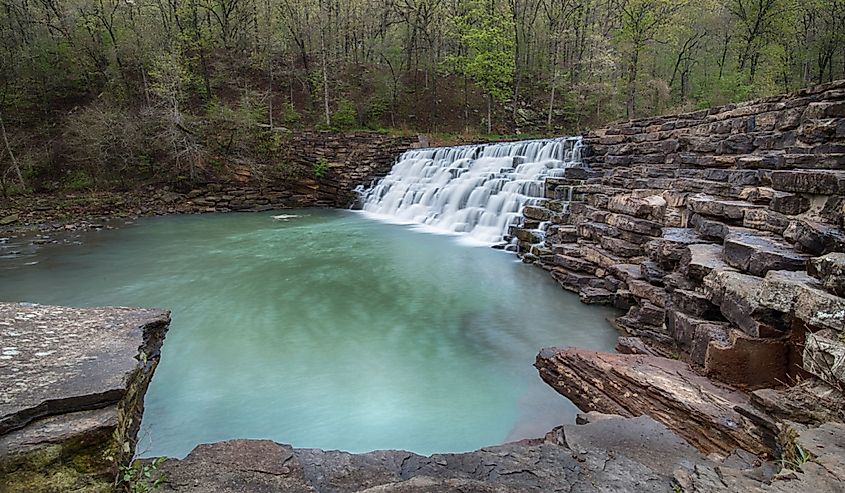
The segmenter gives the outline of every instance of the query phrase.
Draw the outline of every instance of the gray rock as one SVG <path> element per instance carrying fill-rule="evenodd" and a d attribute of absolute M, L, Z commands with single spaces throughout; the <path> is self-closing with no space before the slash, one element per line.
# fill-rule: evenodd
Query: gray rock
<path fill-rule="evenodd" d="M 845 297 L 845 253 L 839 252 L 835 253 L 830 253 L 824 256 L 811 259 L 808 262 L 808 273 L 820 280 L 823 287 L 828 290 L 839 296 Z"/>
<path fill-rule="evenodd" d="M 729 265 L 757 276 L 762 276 L 770 270 L 803 270 L 806 264 L 807 255 L 803 255 L 796 252 L 786 243 L 773 236 L 743 232 L 741 233 L 732 233 L 724 240 L 724 258 Z"/>
<path fill-rule="evenodd" d="M 845 341 L 840 332 L 829 329 L 825 329 L 814 333 L 807 333 L 803 354 L 803 368 L 809 372 L 830 383 L 839 386 L 845 384 Z"/>
<path fill-rule="evenodd" d="M 99 308 L 81 309 L 42 305 L 0 303 L 0 359 L 3 363 L 0 373 L 0 388 L 5 389 L 0 398 L 0 435 L 19 428 L 40 417 L 101 407 L 121 400 L 141 369 L 151 374 L 153 363 L 156 359 L 169 321 L 169 311 L 123 308 Z"/>
<path fill-rule="evenodd" d="M 761 278 L 729 270 L 720 269 L 712 271 L 704 280 L 705 291 L 711 301 L 718 306 L 724 318 L 738 326 L 745 333 L 753 337 L 779 337 L 787 327 L 786 321 L 783 314 L 760 304 L 759 295 L 763 282 Z"/>

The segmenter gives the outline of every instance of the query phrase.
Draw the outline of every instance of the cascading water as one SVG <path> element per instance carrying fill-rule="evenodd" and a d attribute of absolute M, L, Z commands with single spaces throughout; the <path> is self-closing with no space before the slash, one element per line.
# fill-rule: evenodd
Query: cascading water
<path fill-rule="evenodd" d="M 362 192 L 363 210 L 370 216 L 384 220 L 409 224 L 422 224 L 443 232 L 464 233 L 474 240 L 491 244 L 502 240 L 509 227 L 517 222 L 525 205 L 537 205 L 543 198 L 545 177 L 563 176 L 563 170 L 580 161 L 581 137 L 564 138 L 411 150 L 402 154 L 388 175 L 370 189 Z"/>

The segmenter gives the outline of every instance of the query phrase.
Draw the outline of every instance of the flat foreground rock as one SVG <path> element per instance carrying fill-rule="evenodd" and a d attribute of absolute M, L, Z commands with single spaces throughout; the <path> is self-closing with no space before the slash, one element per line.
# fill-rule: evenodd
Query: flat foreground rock
<path fill-rule="evenodd" d="M 0 492 L 108 491 L 112 489 L 118 464 L 125 463 L 132 456 L 143 409 L 143 397 L 158 361 L 160 349 L 170 320 L 168 311 L 124 308 L 71 308 L 28 304 L 0 303 L 0 415 Z"/>
<path fill-rule="evenodd" d="M 82 309 L 41 305 L 0 303 L 0 389 L 0 436 L 20 427 L 39 417 L 102 407 L 120 401 L 133 376 L 151 355 L 141 353 L 158 352 L 162 340 L 145 348 L 146 333 L 169 324 L 169 313 L 165 311 L 127 308 L 96 308 Z"/>
<path fill-rule="evenodd" d="M 459 454 L 437 454 L 427 457 L 404 451 L 378 451 L 362 454 L 296 448 L 268 441 L 237 440 L 199 446 L 183 460 L 169 460 L 162 468 L 166 478 L 161 491 L 194 492 L 354 492 L 434 492 L 455 491 L 480 492 L 543 491 L 633 491 L 674 492 L 673 475 L 677 469 L 693 475 L 695 468 L 713 466 L 700 453 L 661 424 L 647 417 L 627 419 L 615 415 L 584 425 L 566 425 L 556 428 L 541 439 L 520 441 Z"/>

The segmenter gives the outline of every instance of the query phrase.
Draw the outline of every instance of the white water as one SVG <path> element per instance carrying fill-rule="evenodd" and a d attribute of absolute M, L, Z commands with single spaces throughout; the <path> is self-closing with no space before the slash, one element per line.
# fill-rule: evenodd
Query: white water
<path fill-rule="evenodd" d="M 403 153 L 388 175 L 372 188 L 363 192 L 363 210 L 372 217 L 392 222 L 425 225 L 440 232 L 465 234 L 476 241 L 489 244 L 501 241 L 510 226 L 518 222 L 523 206 L 536 204 L 542 200 L 544 189 L 544 178 L 548 176 L 562 176 L 564 169 L 580 161 L 581 137 L 411 150 Z"/>

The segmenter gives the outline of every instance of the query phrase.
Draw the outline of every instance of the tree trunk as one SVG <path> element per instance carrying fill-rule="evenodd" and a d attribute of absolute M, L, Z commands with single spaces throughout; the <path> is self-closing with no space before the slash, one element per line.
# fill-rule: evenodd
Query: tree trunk
<path fill-rule="evenodd" d="M 492 109 L 492 97 L 489 93 L 487 96 L 487 134 L 492 134 L 492 121 L 491 117 Z"/>
<path fill-rule="evenodd" d="M 0 135 L 1 133 L 7 151 L 10 157 L 12 165 L 12 169 L 15 173 L 19 183 L 22 189 L 26 187 L 21 171 L 15 156 L 11 148 L 6 132 L 4 122 L 2 117 L 2 113 L 0 113 Z"/>
<path fill-rule="evenodd" d="M 635 47 L 629 66 L 626 94 L 626 117 L 630 119 L 634 118 L 635 108 L 636 82 L 638 67 L 638 62 L 639 48 Z"/>
<path fill-rule="evenodd" d="M 322 9 L 322 1 L 321 4 L 320 34 L 321 54 L 322 72 L 324 96 L 324 108 L 326 125 L 331 126 L 331 116 L 329 104 L 329 95 L 327 71 L 327 56 L 325 42 L 325 31 L 323 14 Z"/>

